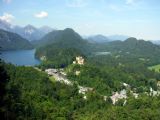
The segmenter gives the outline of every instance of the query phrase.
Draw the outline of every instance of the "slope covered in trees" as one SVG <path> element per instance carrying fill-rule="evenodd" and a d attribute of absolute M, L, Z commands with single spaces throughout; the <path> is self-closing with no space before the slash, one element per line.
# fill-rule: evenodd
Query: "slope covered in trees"
<path fill-rule="evenodd" d="M 28 49 L 32 49 L 33 47 L 28 40 L 25 39 L 18 35 L 19 34 L 9 32 L 2 30 L 0 30 L 0 44 L 1 50 L 13 50 Z"/>
<path fill-rule="evenodd" d="M 125 88 L 124 87 L 123 84 L 126 83 L 129 85 L 131 90 L 137 93 L 140 93 L 149 92 L 151 87 L 152 88 L 155 90 L 158 90 L 157 83 L 160 78 L 160 74 L 156 73 L 153 71 L 148 70 L 146 67 L 142 66 L 127 65 L 121 66 L 118 65 L 114 67 L 112 66 L 106 65 L 108 64 L 99 65 L 94 62 L 89 62 L 82 66 L 78 65 L 71 65 L 66 68 L 68 79 L 78 83 L 79 84 L 83 86 L 90 87 L 92 88 L 99 93 L 105 95 L 110 95 L 114 92 L 112 91 L 120 91 Z M 77 76 L 76 71 L 79 71 L 79 73 Z"/>
<path fill-rule="evenodd" d="M 158 95 L 154 97 L 141 94 L 137 99 L 131 96 L 127 98 L 127 103 L 123 107 L 123 100 L 116 103 L 116 105 L 112 105 L 111 100 L 104 101 L 101 95 L 100 95 L 95 91 L 87 93 L 87 99 L 84 99 L 82 95 L 78 93 L 78 89 L 76 85 L 70 86 L 54 81 L 51 82 L 46 74 L 43 72 L 38 71 L 31 67 L 18 67 L 0 62 L 0 75 L 7 76 L 2 78 L 0 82 L 1 84 L 2 82 L 6 89 L 0 89 L 5 91 L 3 95 L 0 100 L 5 104 L 0 107 L 1 118 L 8 119 L 39 120 L 48 119 L 46 120 L 55 119 L 74 120 L 79 119 L 86 120 L 84 119 L 92 120 L 90 119 L 101 120 L 129 120 L 127 119 L 134 120 L 151 119 L 155 120 L 159 120 L 160 115 L 159 113 L 160 103 Z M 96 75 L 101 74 L 97 73 Z"/>
<path fill-rule="evenodd" d="M 67 66 L 72 63 L 76 56 L 82 55 L 82 53 L 78 50 L 74 48 L 58 48 L 55 46 L 54 48 L 54 45 L 48 45 L 48 46 L 40 48 L 36 51 L 36 57 L 39 58 L 43 59 L 44 56 L 44 60 L 42 60 L 41 67 L 44 68 L 63 68 Z"/>
<path fill-rule="evenodd" d="M 87 46 L 87 42 L 81 38 L 81 36 L 72 29 L 70 28 L 65 28 L 67 29 L 55 31 L 51 32 L 46 35 L 40 40 L 38 41 L 38 45 L 41 46 L 49 45 L 53 43 L 57 44 L 57 47 L 62 48 L 74 48 L 84 50 L 82 49 L 87 49 L 86 46 L 87 48 L 86 44 Z"/>
<path fill-rule="evenodd" d="M 149 65 L 152 65 L 160 63 L 160 53 L 159 55 L 160 51 L 160 46 L 158 45 L 156 45 L 149 41 L 139 40 L 138 40 L 135 38 L 128 38 L 127 40 L 123 41 L 117 41 L 111 42 L 107 45 L 106 45 L 105 49 L 106 51 L 110 51 L 113 55 L 118 56 L 120 57 L 118 58 L 123 58 L 127 57 L 125 58 L 132 60 L 136 59 L 137 60 L 142 61 Z"/>
<path fill-rule="evenodd" d="M 36 51 L 36 56 L 37 58 L 41 58 L 45 56 L 46 60 L 42 62 L 45 64 L 43 65 L 51 66 L 52 63 L 52 66 L 66 66 L 72 63 L 74 58 L 79 55 L 86 55 L 90 53 L 90 51 L 91 47 L 90 47 L 89 43 L 82 39 L 80 35 L 79 35 L 71 29 L 69 28 L 66 29 L 61 31 L 54 31 L 45 36 L 40 42 L 41 47 L 38 47 Z"/>

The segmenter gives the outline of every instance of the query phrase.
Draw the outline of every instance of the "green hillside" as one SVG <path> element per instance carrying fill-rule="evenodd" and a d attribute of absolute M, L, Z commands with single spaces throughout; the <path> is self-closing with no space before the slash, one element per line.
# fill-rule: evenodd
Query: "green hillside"
<path fill-rule="evenodd" d="M 88 43 L 86 41 L 81 38 L 81 36 L 72 29 L 70 28 L 65 28 L 67 29 L 55 31 L 51 32 L 46 35 L 39 41 L 38 42 L 38 46 L 43 46 L 53 44 L 53 43 L 56 44 L 56 47 L 63 48 L 75 48 L 83 51 L 87 49 L 86 47 L 88 46 L 86 46 Z"/>
<path fill-rule="evenodd" d="M 79 55 L 83 55 L 81 56 L 88 55 L 90 52 L 90 47 L 89 43 L 82 39 L 80 35 L 79 35 L 71 29 L 69 28 L 66 29 L 62 31 L 57 31 L 55 36 L 55 32 L 52 32 L 47 35 L 40 41 L 41 47 L 38 47 L 36 51 L 36 56 L 37 58 L 41 58 L 45 56 L 46 60 L 44 62 L 43 60 L 43 65 L 47 66 L 58 67 L 63 66 L 63 67 L 68 65 L 72 63 L 74 58 Z"/>
<path fill-rule="evenodd" d="M 18 35 L 19 34 L 9 32 L 2 30 L 0 30 L 0 44 L 1 50 L 13 50 L 28 49 L 32 49 L 33 47 L 28 40 L 25 39 Z"/>
<path fill-rule="evenodd" d="M 127 40 L 123 41 L 114 41 L 102 46 L 101 48 L 103 52 L 104 51 L 111 52 L 111 55 L 114 60 L 115 58 L 115 61 L 125 63 L 129 63 L 127 62 L 133 63 L 138 62 L 136 63 L 141 63 L 145 64 L 149 66 L 159 64 L 160 62 L 160 46 L 158 45 L 156 45 L 149 41 L 139 40 L 138 40 L 135 38 L 128 38 Z"/>
<path fill-rule="evenodd" d="M 116 81 L 128 79 L 128 78 L 117 71 L 116 75 L 114 71 L 112 70 L 109 71 L 106 69 L 100 70 L 99 68 L 91 67 L 82 68 L 82 75 L 75 79 L 84 80 L 80 83 L 84 85 L 86 79 L 87 84 L 91 84 L 92 87 L 97 86 L 94 91 L 86 93 L 87 99 L 83 99 L 83 94 L 79 94 L 77 85 L 75 83 L 73 86 L 67 85 L 63 83 L 50 80 L 46 73 L 37 70 L 32 67 L 20 67 L 7 64 L 0 61 L 0 77 L 1 75 L 0 84 L 0 115 L 1 119 L 5 120 L 9 119 L 10 120 L 14 119 L 23 120 L 59 120 L 87 120 L 122 120 L 144 120 L 142 119 L 150 120 L 159 120 L 160 116 L 159 111 L 160 105 L 159 96 L 149 96 L 145 94 L 140 94 L 138 98 L 134 98 L 133 96 L 128 93 L 127 103 L 124 106 L 124 99 L 119 100 L 114 106 L 109 97 L 105 100 L 99 92 L 110 90 L 108 86 L 112 86 L 112 89 L 117 89 L 115 85 L 118 85 Z M 112 77 L 116 78 L 115 75 L 118 78 L 115 82 Z M 140 80 L 141 85 L 145 83 L 144 81 Z M 103 74 L 106 72 L 104 70 L 108 71 L 107 74 Z M 119 74 L 123 75 L 121 76 L 119 78 Z"/>

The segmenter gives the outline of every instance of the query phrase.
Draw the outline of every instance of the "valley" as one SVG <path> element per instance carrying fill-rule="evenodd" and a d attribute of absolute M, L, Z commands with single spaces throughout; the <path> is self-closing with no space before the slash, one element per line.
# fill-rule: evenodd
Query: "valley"
<path fill-rule="evenodd" d="M 1 0 L 0 3 L 0 119 L 3 120 L 160 120 L 160 36 L 159 32 L 160 30 L 159 18 L 160 5 L 158 0 L 120 0 L 99 0 L 98 2 L 93 0 L 46 0 L 37 1 L 29 0 L 25 1 L 15 0 Z"/>
<path fill-rule="evenodd" d="M 9 106 L 3 106 L 4 110 L 10 111 L 10 114 L 8 114 L 8 118 L 21 119 L 21 117 L 26 115 L 32 119 L 41 119 L 45 118 L 50 119 L 90 119 L 91 116 L 97 119 L 111 119 L 115 117 L 122 118 L 142 119 L 145 118 L 147 119 L 151 115 L 153 119 L 159 119 L 159 86 L 159 82 L 153 79 L 154 77 L 158 79 L 159 74 L 155 75 L 151 71 L 147 73 L 146 72 L 138 71 L 135 72 L 135 79 L 129 77 L 134 77 L 133 72 L 126 71 L 128 73 L 123 73 L 124 66 L 121 68 L 114 68 L 107 66 L 103 64 L 103 67 L 93 65 L 96 64 L 88 65 L 88 61 L 84 58 L 78 57 L 77 55 L 77 60 L 73 59 L 71 64 L 64 68 L 57 68 L 43 67 L 17 66 L 12 65 L 1 62 L 0 66 L 1 70 L 1 77 L 8 80 L 7 85 L 6 92 L 7 90 L 7 95 L 3 102 L 7 104 L 9 100 Z M 38 111 L 33 114 L 28 113 L 31 111 Z M 23 113 L 19 112 L 18 108 L 24 111 Z M 143 78 L 145 76 L 139 76 L 143 73 L 147 78 Z M 99 117 L 99 111 L 103 116 Z M 142 112 L 145 111 L 145 113 L 137 115 Z M 83 60 L 85 62 L 80 62 L 82 58 Z M 146 114 L 151 114 L 147 117 Z M 125 113 L 127 115 L 122 115 Z M 5 87 L 1 87 L 2 89 Z M 143 82 L 142 77 L 144 80 Z"/>

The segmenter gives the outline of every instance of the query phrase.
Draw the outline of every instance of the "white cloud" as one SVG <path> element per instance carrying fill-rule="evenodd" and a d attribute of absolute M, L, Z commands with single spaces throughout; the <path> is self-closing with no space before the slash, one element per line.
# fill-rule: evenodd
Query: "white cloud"
<path fill-rule="evenodd" d="M 126 4 L 130 5 L 134 4 L 135 0 L 126 0 Z"/>
<path fill-rule="evenodd" d="M 12 0 L 3 0 L 3 2 L 7 3 L 7 4 L 11 3 Z"/>
<path fill-rule="evenodd" d="M 5 22 L 11 23 L 14 18 L 14 16 L 8 13 L 4 13 L 1 17 L 0 15 L 0 20 L 7 21 Z"/>
<path fill-rule="evenodd" d="M 86 0 L 67 0 L 67 6 L 70 7 L 76 7 L 74 8 L 79 7 L 85 7 L 87 5 Z"/>
<path fill-rule="evenodd" d="M 35 14 L 35 17 L 38 18 L 44 18 L 48 16 L 48 13 L 44 11 L 40 11 L 42 12 Z"/>

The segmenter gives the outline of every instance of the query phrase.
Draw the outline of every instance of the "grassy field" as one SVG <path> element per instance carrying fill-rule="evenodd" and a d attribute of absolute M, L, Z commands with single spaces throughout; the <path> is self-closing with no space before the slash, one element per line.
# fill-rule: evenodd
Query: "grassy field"
<path fill-rule="evenodd" d="M 160 72 L 160 64 L 157 65 L 149 67 L 147 67 L 151 70 L 155 70 L 155 72 Z"/>

